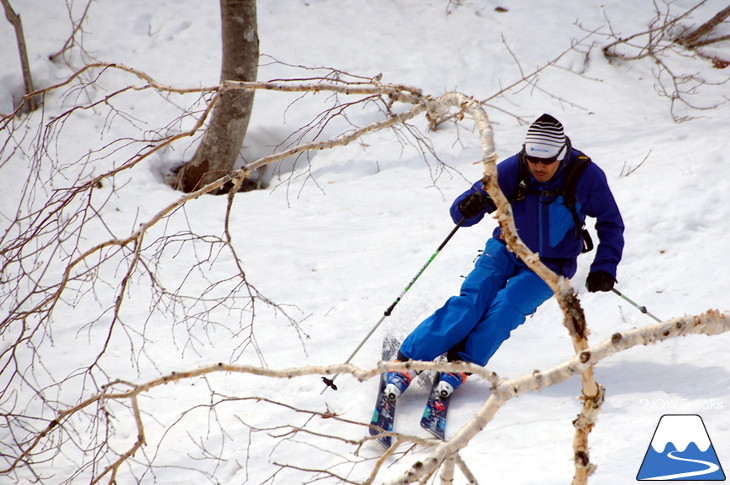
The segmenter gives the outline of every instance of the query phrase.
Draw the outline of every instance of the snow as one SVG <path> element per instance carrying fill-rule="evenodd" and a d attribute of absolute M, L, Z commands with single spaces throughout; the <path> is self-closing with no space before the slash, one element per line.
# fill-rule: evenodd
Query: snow
<path fill-rule="evenodd" d="M 573 143 L 603 167 L 626 222 L 626 246 L 616 288 L 663 319 L 729 307 L 730 261 L 726 258 L 730 212 L 727 85 L 702 85 L 692 98 L 697 107 L 726 103 L 713 110 L 692 110 L 675 102 L 675 114 L 697 118 L 675 124 L 669 99 L 657 94 L 656 65 L 649 60 L 610 63 L 600 54 L 610 28 L 621 37 L 644 30 L 655 14 L 652 2 L 519 2 L 498 14 L 496 1 L 349 0 L 259 1 L 259 32 L 262 55 L 260 80 L 313 74 L 291 66 L 325 66 L 368 77 L 382 73 L 383 82 L 414 85 L 435 96 L 453 89 L 483 100 L 559 56 L 556 66 L 543 70 L 536 85 L 511 90 L 486 104 L 501 158 L 519 150 L 528 122 L 547 111 L 560 119 Z M 481 176 L 478 141 L 469 121 L 430 133 L 422 118 L 412 124 L 428 136 L 445 168 L 388 132 L 371 134 L 349 146 L 313 153 L 270 170 L 268 189 L 237 195 L 231 213 L 232 239 L 250 283 L 281 308 L 274 309 L 257 302 L 253 324 L 245 288 L 236 288 L 226 307 L 212 310 L 209 319 L 182 318 L 183 307 L 152 310 L 148 278 L 132 278 L 122 320 L 137 333 L 116 333 L 94 383 L 76 374 L 97 354 L 112 318 L 101 311 L 113 303 L 124 266 L 110 265 L 92 294 L 72 294 L 55 310 L 53 328 L 43 343 L 43 368 L 35 368 L 34 378 L 45 384 L 67 378 L 52 398 L 72 404 L 97 392 L 100 385 L 115 379 L 141 382 L 174 372 L 222 362 L 275 369 L 343 363 L 453 227 L 447 213 L 451 200 Z M 339 390 L 323 392 L 318 375 L 281 380 L 234 373 L 219 374 L 157 388 L 140 396 L 148 442 L 131 467 L 121 469 L 116 483 L 179 483 L 191 480 L 231 483 L 303 483 L 314 476 L 279 464 L 309 469 L 324 468 L 353 480 L 365 480 L 380 450 L 373 444 L 357 447 L 333 442 L 301 433 L 284 440 L 288 423 L 356 441 L 366 435 L 366 428 L 295 412 L 272 401 L 366 423 L 373 408 L 376 378 L 361 383 L 346 374 L 337 378 Z M 663 414 L 701 414 L 720 461 L 730 462 L 730 359 L 727 335 L 681 338 L 620 353 L 597 365 L 596 375 L 607 396 L 590 441 L 592 462 L 599 466 L 590 484 L 632 483 L 658 421 Z M 218 3 L 183 0 L 100 0 L 91 4 L 81 43 L 67 53 L 68 63 L 115 62 L 143 71 L 162 84 L 189 87 L 216 85 L 220 69 Z M 510 401 L 461 455 L 481 483 L 564 484 L 572 478 L 572 421 L 580 409 L 580 381 L 574 379 Z M 83 171 L 40 169 L 54 177 L 46 191 L 101 173 L 126 160 L 135 148 L 101 149 L 109 141 L 165 126 L 190 99 L 136 93 L 117 104 L 135 119 L 108 118 L 104 109 L 81 112 L 61 130 L 54 154 L 67 165 L 95 148 L 110 158 L 89 162 Z M 202 254 L 183 241 L 186 233 L 222 237 L 227 198 L 205 197 L 190 202 L 145 240 L 152 251 L 158 236 L 180 233 L 180 242 L 168 250 L 156 273 L 162 286 L 198 296 L 212 281 L 239 277 L 225 248 Z M 367 369 L 377 362 L 384 332 L 403 336 L 455 291 L 493 228 L 492 219 L 471 228 L 460 229 L 352 362 Z M 83 248 L 126 235 L 181 195 L 164 184 L 163 173 L 193 153 L 195 141 L 186 138 L 98 189 L 106 223 L 84 234 Z M 502 377 L 515 377 L 564 362 L 574 353 L 558 307 L 552 299 L 512 335 L 487 366 Z M 36 86 L 58 83 L 73 72 L 66 63 L 48 61 L 71 33 L 65 2 L 28 0 L 13 2 L 23 21 Z M 327 95 L 310 96 L 292 105 L 298 95 L 258 92 L 243 154 L 247 162 L 266 154 L 322 111 Z M 653 321 L 611 293 L 588 294 L 583 287 L 591 256 L 582 256 L 575 280 L 595 343 Z M 23 88 L 12 28 L 2 23 L 0 112 L 8 113 Z M 29 161 L 20 150 L 0 167 L 2 232 L 17 208 Z M 490 394 L 488 383 L 471 378 L 452 401 L 447 437 L 465 424 Z M 417 425 L 426 391 L 416 389 L 404 395 L 395 430 L 426 437 Z M 715 83 L 727 77 L 727 70 L 712 69 L 708 62 L 668 52 L 676 72 L 699 72 Z M 113 404 L 116 450 L 129 448 L 136 435 L 129 410 Z M 40 467 L 50 484 L 73 473 L 77 450 L 71 449 Z M 392 479 L 429 450 L 418 449 L 413 456 L 388 460 L 376 481 Z M 46 122 L 73 106 L 77 92 L 46 97 Z M 699 23 L 725 7 L 725 1 L 710 0 L 683 24 Z M 108 92 L 135 81 L 129 76 L 111 72 L 100 81 Z M 351 114 L 359 125 L 379 119 L 373 110 Z M 671 3 L 672 12 L 683 11 L 696 3 L 686 0 Z M 27 386 L 17 387 L 20 402 L 34 400 Z M 16 482 L 26 483 L 34 478 L 21 469 Z M 728 42 L 714 49 L 730 58 Z M 0 441 L 5 442 L 10 430 L 0 426 Z M 154 459 L 151 473 L 138 463 Z M 196 258 L 209 258 L 194 268 Z"/>
<path fill-rule="evenodd" d="M 673 415 L 663 416 L 651 442 L 653 449 L 660 453 L 664 452 L 667 444 L 672 442 L 678 451 L 684 451 L 690 443 L 694 443 L 698 447 L 700 451 L 705 452 L 711 445 L 710 441 L 701 419 L 698 415 L 691 416 Z"/>

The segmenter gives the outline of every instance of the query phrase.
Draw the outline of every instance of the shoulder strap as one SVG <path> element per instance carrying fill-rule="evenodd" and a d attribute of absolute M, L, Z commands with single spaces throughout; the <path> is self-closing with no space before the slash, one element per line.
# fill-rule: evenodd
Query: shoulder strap
<path fill-rule="evenodd" d="M 571 162 L 566 173 L 563 191 L 563 197 L 565 206 L 570 210 L 576 229 L 576 237 L 583 239 L 583 246 L 582 253 L 590 252 L 594 246 L 592 239 L 584 224 L 579 217 L 575 206 L 577 201 L 576 192 L 577 183 L 580 177 L 588 165 L 592 161 L 589 157 L 579 152 L 578 156 Z"/>
<path fill-rule="evenodd" d="M 524 145 L 518 156 L 518 174 L 517 181 L 513 193 L 506 197 L 510 203 L 524 199 L 526 197 L 529 187 L 530 177 L 531 175 L 525 159 L 525 155 Z"/>
<path fill-rule="evenodd" d="M 570 208 L 574 207 L 576 203 L 576 188 L 578 180 L 588 165 L 592 161 L 589 157 L 579 152 L 578 157 L 570 163 L 567 169 L 563 189 L 563 195 L 566 206 Z"/>

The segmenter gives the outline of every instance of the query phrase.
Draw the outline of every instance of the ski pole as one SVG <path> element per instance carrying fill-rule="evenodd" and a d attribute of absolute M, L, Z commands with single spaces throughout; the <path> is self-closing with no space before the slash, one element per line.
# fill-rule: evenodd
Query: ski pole
<path fill-rule="evenodd" d="M 343 364 L 348 364 L 359 351 L 380 325 L 384 321 L 386 317 L 390 316 L 394 308 L 414 284 L 416 281 L 436 257 L 461 226 L 465 220 L 463 217 L 455 226 L 441 243 L 435 251 L 410 281 L 400 294 L 386 310 L 383 315 L 371 329 L 365 337 L 359 344 Z M 329 379 L 325 376 L 322 377 L 322 380 L 326 385 L 322 392 L 323 394 L 329 387 L 337 391 L 337 387 L 334 382 L 338 374 Z"/>
<path fill-rule="evenodd" d="M 614 293 L 623 299 L 636 308 L 641 312 L 647 315 L 656 321 L 661 323 L 662 321 L 647 310 L 646 306 L 641 306 L 636 303 L 614 288 L 612 288 L 613 293 Z"/>

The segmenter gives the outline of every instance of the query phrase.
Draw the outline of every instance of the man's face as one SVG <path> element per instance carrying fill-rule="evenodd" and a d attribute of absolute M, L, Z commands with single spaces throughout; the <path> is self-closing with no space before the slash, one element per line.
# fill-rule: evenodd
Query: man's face
<path fill-rule="evenodd" d="M 526 159 L 531 173 L 535 179 L 542 183 L 549 181 L 557 171 L 560 165 L 556 158 L 548 159 L 540 159 L 527 156 Z M 542 162 L 552 162 L 547 164 Z"/>

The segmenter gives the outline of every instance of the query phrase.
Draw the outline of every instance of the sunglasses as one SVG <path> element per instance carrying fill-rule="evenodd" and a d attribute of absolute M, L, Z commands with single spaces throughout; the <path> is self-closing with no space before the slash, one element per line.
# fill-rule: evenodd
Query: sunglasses
<path fill-rule="evenodd" d="M 557 156 L 549 158 L 540 158 L 528 156 L 525 156 L 525 159 L 530 163 L 535 164 L 539 164 L 550 165 L 556 162 L 557 160 Z"/>

